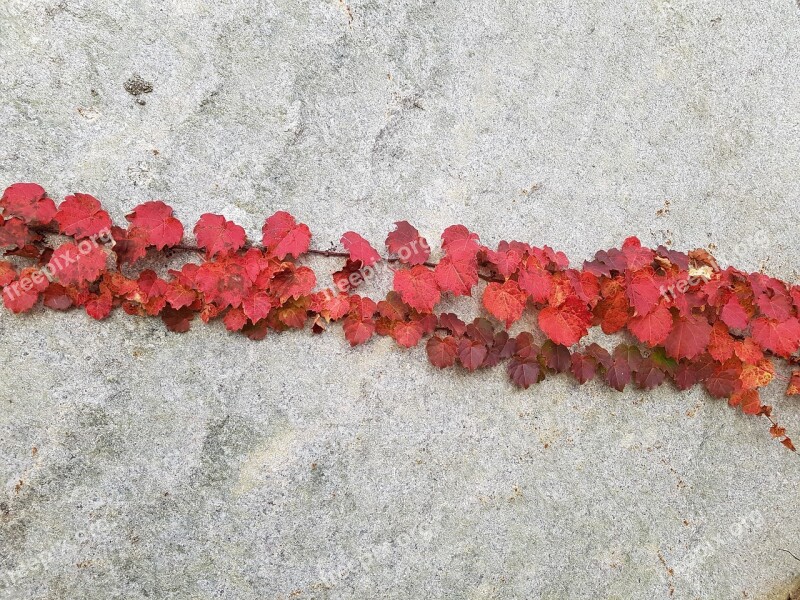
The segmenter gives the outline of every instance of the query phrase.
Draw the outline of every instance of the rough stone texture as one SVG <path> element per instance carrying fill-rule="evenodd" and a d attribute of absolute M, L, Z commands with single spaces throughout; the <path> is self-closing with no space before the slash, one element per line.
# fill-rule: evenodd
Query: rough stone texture
<path fill-rule="evenodd" d="M 100 598 L 458 598 L 785 599 L 800 573 L 800 540 L 798 458 L 769 439 L 763 421 L 744 417 L 697 391 L 614 392 L 556 377 L 525 393 L 512 390 L 503 373 L 433 372 L 420 348 L 404 353 L 382 338 L 352 351 L 339 333 L 313 338 L 304 331 L 253 343 L 211 325 L 180 336 L 166 333 L 161 323 L 117 315 L 99 324 L 80 313 L 15 316 L 0 312 L 0 594 L 19 599 Z M 464 223 L 489 243 L 515 238 L 564 249 L 576 262 L 635 233 L 648 245 L 670 241 L 680 249 L 712 245 L 721 262 L 797 281 L 800 132 L 800 11 L 793 0 L 750 2 L 659 0 L 611 2 L 484 2 L 444 0 L 203 1 L 4 0 L 0 6 L 0 179 L 41 181 L 54 196 L 81 190 L 101 197 L 117 220 L 136 203 L 156 197 L 169 201 L 186 224 L 208 211 L 225 213 L 256 234 L 266 214 L 286 208 L 311 226 L 317 247 L 326 247 L 351 228 L 380 243 L 393 220 L 410 219 L 432 240 L 450 223 Z M 772 398 L 789 430 L 800 433 L 800 407 L 776 394 Z"/>

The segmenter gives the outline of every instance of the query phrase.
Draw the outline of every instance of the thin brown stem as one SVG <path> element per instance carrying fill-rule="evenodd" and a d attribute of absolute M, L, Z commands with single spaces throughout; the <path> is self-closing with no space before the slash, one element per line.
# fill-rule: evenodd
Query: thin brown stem
<path fill-rule="evenodd" d="M 308 254 L 330 258 L 350 258 L 349 252 L 330 250 L 323 250 L 310 248 L 305 252 Z M 196 246 L 185 244 L 178 244 L 167 248 L 172 251 L 178 251 L 191 252 L 201 254 L 205 254 L 205 250 Z M 46 234 L 63 235 L 56 228 L 49 226 L 41 226 L 37 227 L 31 227 L 31 230 L 39 234 Z M 503 283 L 505 279 L 485 273 L 478 273 L 478 277 L 484 281 L 491 282 Z M 265 249 L 262 245 L 247 243 L 242 249 L 255 248 L 262 251 Z M 388 263 L 393 263 L 402 262 L 399 257 L 380 257 Z M 435 268 L 438 263 L 427 261 L 422 264 L 430 268 Z M 104 240 L 98 239 L 99 243 L 109 243 Z"/>

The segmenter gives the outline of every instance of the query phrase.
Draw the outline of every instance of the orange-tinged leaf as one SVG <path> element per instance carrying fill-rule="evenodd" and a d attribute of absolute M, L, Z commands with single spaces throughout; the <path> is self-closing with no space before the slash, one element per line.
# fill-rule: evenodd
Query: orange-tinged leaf
<path fill-rule="evenodd" d="M 747 364 L 743 365 L 740 378 L 745 389 L 752 389 L 766 386 L 771 382 L 775 375 L 775 367 L 769 359 L 763 359 L 756 364 Z"/>
<path fill-rule="evenodd" d="M 270 283 L 269 288 L 270 293 L 279 299 L 281 303 L 290 298 L 298 298 L 311 292 L 316 284 L 316 278 L 313 270 L 308 267 L 302 266 L 297 268 L 293 267 L 274 276 Z"/>
<path fill-rule="evenodd" d="M 512 280 L 508 280 L 501 284 L 495 282 L 489 283 L 484 292 L 482 300 L 484 307 L 496 318 L 505 322 L 507 329 L 514 322 L 518 320 L 521 316 L 525 307 L 526 295 L 519 287 L 516 281 Z"/>
<path fill-rule="evenodd" d="M 734 392 L 729 399 L 729 404 L 732 406 L 741 406 L 743 413 L 751 415 L 758 415 L 762 407 L 758 391 L 754 389 L 745 389 L 745 390 Z"/>
<path fill-rule="evenodd" d="M 625 293 L 621 289 L 618 292 L 608 297 L 601 299 L 594 309 L 594 313 L 600 322 L 601 330 L 607 334 L 612 334 L 622 329 L 629 322 L 630 316 L 630 307 Z"/>
<path fill-rule="evenodd" d="M 93 294 L 84 307 L 86 313 L 96 320 L 102 320 L 108 317 L 111 312 L 113 304 L 113 296 L 109 293 Z"/>
<path fill-rule="evenodd" d="M 708 348 L 709 353 L 717 362 L 724 362 L 733 356 L 736 342 L 729 332 L 725 324 L 721 321 L 717 321 L 712 328 Z"/>
<path fill-rule="evenodd" d="M 743 363 L 756 363 L 764 357 L 764 353 L 752 338 L 747 337 L 741 340 L 734 340 L 734 353 Z"/>
<path fill-rule="evenodd" d="M 393 323 L 391 330 L 391 337 L 400 345 L 406 348 L 410 348 L 416 346 L 421 339 L 424 332 L 421 323 L 416 321 L 406 322 L 399 321 Z"/>
<path fill-rule="evenodd" d="M 793 371 L 788 385 L 786 394 L 791 396 L 794 395 L 800 395 L 800 369 Z"/>

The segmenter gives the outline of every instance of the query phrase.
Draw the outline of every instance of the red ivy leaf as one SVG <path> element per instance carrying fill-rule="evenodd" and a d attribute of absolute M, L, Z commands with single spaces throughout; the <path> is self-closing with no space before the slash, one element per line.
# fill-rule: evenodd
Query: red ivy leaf
<path fill-rule="evenodd" d="M 426 345 L 426 352 L 431 364 L 439 368 L 451 367 L 455 362 L 458 351 L 458 344 L 453 336 L 448 336 L 441 338 L 437 336 L 432 336 L 428 341 Z"/>
<path fill-rule="evenodd" d="M 486 254 L 488 261 L 494 265 L 498 273 L 506 278 L 510 277 L 518 268 L 522 259 L 523 253 L 518 247 L 507 242 L 501 241 L 498 246 L 498 251 L 487 250 Z"/>
<path fill-rule="evenodd" d="M 420 265 L 427 261 L 430 254 L 430 248 L 426 240 L 419 233 L 417 229 L 412 226 L 406 221 L 399 221 L 395 223 L 396 229 L 387 236 L 385 243 L 390 253 L 398 255 L 400 262 L 412 265 Z"/>
<path fill-rule="evenodd" d="M 292 215 L 284 211 L 278 211 L 266 220 L 262 230 L 264 246 L 282 261 L 288 255 L 292 255 L 296 258 L 305 253 L 310 246 L 311 233 L 307 225 L 297 223 Z"/>
<path fill-rule="evenodd" d="M 84 308 L 88 315 L 97 320 L 101 320 L 106 318 L 110 315 L 113 305 L 113 298 L 110 292 L 105 292 L 100 294 L 93 294 L 91 298 L 87 301 Z"/>
<path fill-rule="evenodd" d="M 524 389 L 540 381 L 542 376 L 541 367 L 538 361 L 533 357 L 519 358 L 515 357 L 510 360 L 507 370 L 510 377 L 514 384 Z"/>
<path fill-rule="evenodd" d="M 242 306 L 244 314 L 254 323 L 267 317 L 273 305 L 271 298 L 266 292 L 253 290 L 242 300 Z"/>
<path fill-rule="evenodd" d="M 740 379 L 741 371 L 741 366 L 734 363 L 727 362 L 716 368 L 712 375 L 707 378 L 704 383 L 707 390 L 713 397 L 720 398 L 726 398 L 742 388 Z"/>
<path fill-rule="evenodd" d="M 146 257 L 146 249 L 149 244 L 149 235 L 144 229 L 134 228 L 129 231 L 113 226 L 111 231 L 114 242 L 113 249 L 116 255 L 119 264 L 131 264 L 141 258 Z"/>
<path fill-rule="evenodd" d="M 59 226 L 59 230 L 63 233 L 78 238 L 89 237 L 110 229 L 112 223 L 109 214 L 103 210 L 99 201 L 91 195 L 78 193 L 66 197 L 59 207 L 54 217 Z"/>
<path fill-rule="evenodd" d="M 269 290 L 272 294 L 280 299 L 281 303 L 290 298 L 298 298 L 306 294 L 310 293 L 316 284 L 316 279 L 314 271 L 308 267 L 302 266 L 284 271 L 275 275 L 270 283 Z"/>
<path fill-rule="evenodd" d="M 670 311 L 664 305 L 659 305 L 656 309 L 644 315 L 631 318 L 628 324 L 628 328 L 638 340 L 651 346 L 656 346 L 662 344 L 667 338 L 673 326 L 673 320 Z"/>
<path fill-rule="evenodd" d="M 346 318 L 343 323 L 343 328 L 346 338 L 352 347 L 364 343 L 370 339 L 375 331 L 375 322 L 370 318 L 363 319 L 356 315 L 351 315 Z"/>
<path fill-rule="evenodd" d="M 606 380 L 609 385 L 618 391 L 623 391 L 626 386 L 631 380 L 631 368 L 626 358 L 622 356 L 615 356 L 611 365 L 607 370 L 606 375 Z"/>
<path fill-rule="evenodd" d="M 190 328 L 190 324 L 196 313 L 188 308 L 174 309 L 170 307 L 166 307 L 161 313 L 161 317 L 167 328 L 171 331 L 178 333 L 182 333 L 187 332 Z"/>
<path fill-rule="evenodd" d="M 47 265 L 50 273 L 54 274 L 63 285 L 71 285 L 94 281 L 99 278 L 102 273 L 106 268 L 106 260 L 107 256 L 104 250 L 96 244 L 87 240 L 77 243 L 66 243 L 56 249 Z"/>
<path fill-rule="evenodd" d="M 655 273 L 651 266 L 647 268 L 633 273 L 629 272 L 626 290 L 630 304 L 634 308 L 635 314 L 640 316 L 647 315 L 657 304 L 661 295 L 660 288 L 655 279 Z"/>
<path fill-rule="evenodd" d="M 175 309 L 180 309 L 191 305 L 197 298 L 197 294 L 195 291 L 176 281 L 170 283 L 165 295 L 166 301 Z"/>
<path fill-rule="evenodd" d="M 43 294 L 43 304 L 49 308 L 56 310 L 65 310 L 69 308 L 74 304 L 65 287 L 57 283 L 51 283 Z"/>
<path fill-rule="evenodd" d="M 597 365 L 597 361 L 592 357 L 576 352 L 571 355 L 571 372 L 576 379 L 581 385 L 593 379 L 596 373 Z"/>
<path fill-rule="evenodd" d="M 48 225 L 56 214 L 56 207 L 54 201 L 46 196 L 45 188 L 33 183 L 16 183 L 6 188 L 0 200 L 0 205 L 6 215 L 16 216 L 33 225 Z"/>
<path fill-rule="evenodd" d="M 424 330 L 421 323 L 417 321 L 405 322 L 398 321 L 393 323 L 391 330 L 391 336 L 400 345 L 406 348 L 410 348 L 416 346 L 419 342 L 424 334 Z"/>
<path fill-rule="evenodd" d="M 507 329 L 514 322 L 518 320 L 521 316 L 525 307 L 526 295 L 519 287 L 516 281 L 512 280 L 508 280 L 502 284 L 494 282 L 489 283 L 484 292 L 482 301 L 487 310 L 495 317 L 505 322 Z"/>
<path fill-rule="evenodd" d="M 2 216 L 0 216 L 0 249 L 5 248 L 22 248 L 37 238 L 31 231 L 26 223 L 21 218 L 11 218 L 4 221 Z"/>
<path fill-rule="evenodd" d="M 226 328 L 230 331 L 240 331 L 247 323 L 248 319 L 243 310 L 239 308 L 232 308 L 228 310 L 223 318 L 223 322 Z"/>
<path fill-rule="evenodd" d="M 752 337 L 762 348 L 784 358 L 788 357 L 800 348 L 800 322 L 795 317 L 783 322 L 761 317 L 754 320 L 752 324 Z"/>
<path fill-rule="evenodd" d="M 473 259 L 455 259 L 448 255 L 443 258 L 436 266 L 434 270 L 436 282 L 441 290 L 451 292 L 454 296 L 465 295 L 471 295 L 472 288 L 478 281 L 478 276 L 477 261 Z"/>
<path fill-rule="evenodd" d="M 443 241 L 442 248 L 447 256 L 456 261 L 472 261 L 476 256 L 479 250 L 480 246 L 478 242 L 479 238 L 477 234 L 470 232 L 467 228 L 462 225 L 453 225 L 445 229 L 441 237 Z"/>
<path fill-rule="evenodd" d="M 486 345 L 476 340 L 471 340 L 467 338 L 462 338 L 459 344 L 458 353 L 459 359 L 462 365 L 470 371 L 474 371 L 482 365 L 488 353 L 488 349 Z"/>
<path fill-rule="evenodd" d="M 575 297 L 569 297 L 563 305 L 557 308 L 548 306 L 541 310 L 538 317 L 539 326 L 549 339 L 558 344 L 569 347 L 575 344 L 588 333 L 588 328 L 591 324 L 591 314 L 585 304 Z"/>
<path fill-rule="evenodd" d="M 521 289 L 529 294 L 534 302 L 538 303 L 542 303 L 546 301 L 551 293 L 552 289 L 552 275 L 540 266 L 539 262 L 533 257 L 529 257 L 526 267 L 519 270 L 519 285 Z"/>
<path fill-rule="evenodd" d="M 252 287 L 252 281 L 247 272 L 246 268 L 238 262 L 228 260 L 224 262 L 207 262 L 200 266 L 195 276 L 196 288 L 204 294 L 206 302 L 217 304 L 221 309 L 230 306 L 239 306 Z"/>
<path fill-rule="evenodd" d="M 40 292 L 32 287 L 26 290 L 21 285 L 14 285 L 19 282 L 6 286 L 3 290 L 3 302 L 6 308 L 10 310 L 14 313 L 19 313 L 28 311 L 35 305 L 38 300 Z"/>
<path fill-rule="evenodd" d="M 350 231 L 343 234 L 340 241 L 348 252 L 352 261 L 361 261 L 363 265 L 368 267 L 373 265 L 381 259 L 380 255 L 370 244 L 367 240 L 357 233 Z"/>
<path fill-rule="evenodd" d="M 173 209 L 160 200 L 146 202 L 137 206 L 126 218 L 132 225 L 132 229 L 142 230 L 146 235 L 147 244 L 154 246 L 159 250 L 169 246 L 179 245 L 183 235 L 183 226 L 179 220 L 173 216 Z"/>
<path fill-rule="evenodd" d="M 437 286 L 433 271 L 421 264 L 408 269 L 402 269 L 395 271 L 393 289 L 400 293 L 402 300 L 411 307 L 421 312 L 431 312 L 440 299 L 441 295 Z"/>
<path fill-rule="evenodd" d="M 730 298 L 721 311 L 721 318 L 723 322 L 731 328 L 736 329 L 743 329 L 747 328 L 749 321 L 749 316 L 735 295 Z"/>
<path fill-rule="evenodd" d="M 16 271 L 13 265 L 9 262 L 0 260 L 0 287 L 7 285 L 14 281 L 16 278 Z"/>
<path fill-rule="evenodd" d="M 224 216 L 208 213 L 203 213 L 198 221 L 193 230 L 197 240 L 198 246 L 206 250 L 207 258 L 220 253 L 235 252 L 245 245 L 246 238 L 245 229 L 231 221 L 226 220 Z"/>
<path fill-rule="evenodd" d="M 689 315 L 685 317 L 679 316 L 674 317 L 672 330 L 666 340 L 665 346 L 668 356 L 678 359 L 684 358 L 691 359 L 704 352 L 708 346 L 710 339 L 711 327 L 703 316 Z"/>

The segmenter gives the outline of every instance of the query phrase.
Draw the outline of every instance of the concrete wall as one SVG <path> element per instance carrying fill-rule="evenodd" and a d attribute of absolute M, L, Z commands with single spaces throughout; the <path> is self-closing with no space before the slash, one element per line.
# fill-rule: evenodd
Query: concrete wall
<path fill-rule="evenodd" d="M 79 313 L 13 316 L 2 310 L 0 321 L 0 596 L 19 599 L 569 598 L 678 599 L 786 598 L 800 564 L 781 548 L 800 556 L 800 468 L 797 457 L 770 440 L 763 421 L 743 416 L 698 391 L 617 392 L 556 377 L 524 393 L 513 389 L 502 371 L 472 375 L 432 370 L 421 348 L 403 352 L 384 338 L 351 350 L 339 332 L 312 339 L 308 332 L 273 335 L 258 344 L 228 333 L 218 324 L 175 336 L 159 323 L 118 314 L 100 324 Z M 438 0 L 201 1 L 4 0 L 0 6 L 0 184 L 37 180 L 57 199 L 74 190 L 97 195 L 117 220 L 140 201 L 161 197 L 190 226 L 202 212 L 224 213 L 256 236 L 266 215 L 287 209 L 312 228 L 315 247 L 326 248 L 351 228 L 378 244 L 396 219 L 409 219 L 432 241 L 450 224 L 463 223 L 489 243 L 515 238 L 562 249 L 578 262 L 634 233 L 649 245 L 671 242 L 675 248 L 712 247 L 721 262 L 798 281 L 800 174 L 800 9 L 793 0 L 748 2 L 666 0 L 494 2 Z M 800 438 L 800 407 L 776 391 L 772 397 L 786 426 Z"/>

